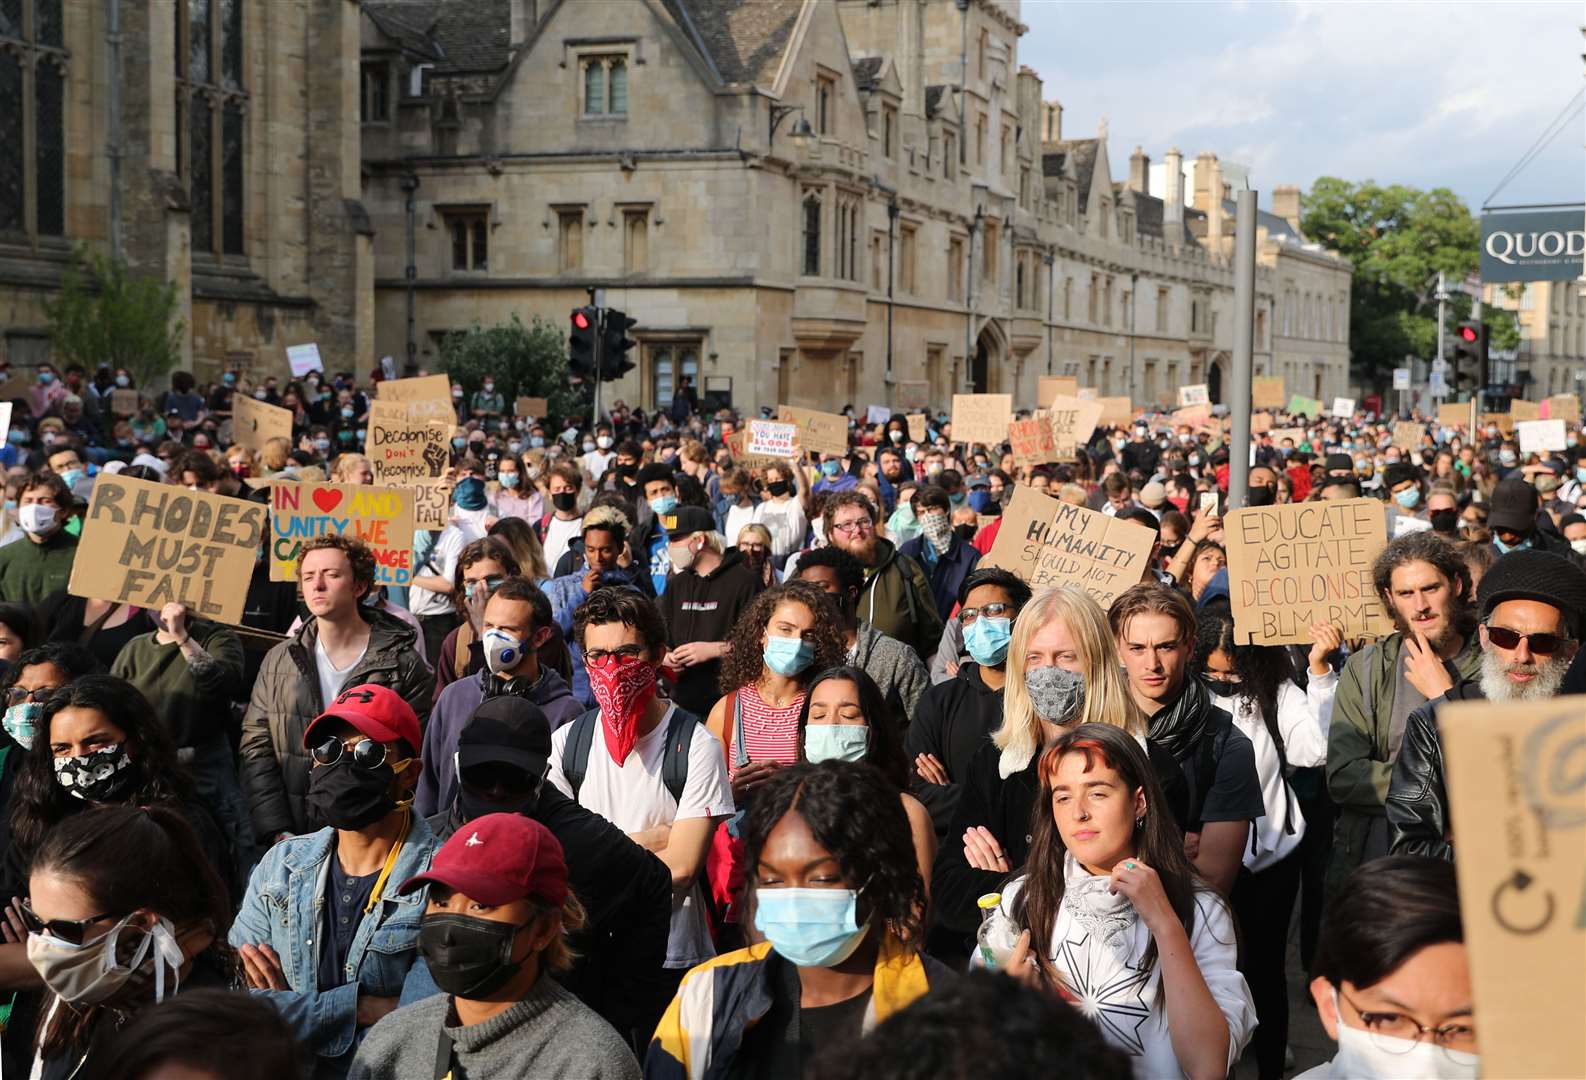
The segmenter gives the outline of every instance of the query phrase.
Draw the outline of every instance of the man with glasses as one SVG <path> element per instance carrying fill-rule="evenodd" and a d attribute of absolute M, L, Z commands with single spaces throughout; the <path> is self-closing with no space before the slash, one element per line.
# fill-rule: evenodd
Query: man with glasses
<path fill-rule="evenodd" d="M 459 733 L 481 703 L 502 695 L 522 698 L 540 707 L 554 728 L 569 723 L 584 711 L 559 672 L 540 664 L 538 652 L 550 636 L 553 623 L 551 603 L 542 590 L 526 577 L 505 578 L 491 593 L 482 615 L 481 640 L 486 665 L 476 674 L 449 683 L 437 699 L 424 733 L 423 752 L 424 765 L 418 781 L 414 808 L 427 817 L 453 804 L 457 788 L 456 753 Z"/>
<path fill-rule="evenodd" d="M 857 492 L 842 492 L 829 497 L 823 518 L 827 542 L 848 552 L 865 567 L 866 577 L 858 605 L 861 621 L 914 648 L 923 660 L 937 649 L 944 624 L 933 597 L 929 580 L 917 562 L 899 552 L 893 543 L 876 535 L 876 509 L 866 496 Z"/>
<path fill-rule="evenodd" d="M 1586 572 L 1561 555 L 1538 551 L 1518 551 L 1500 558 L 1482 579 L 1479 590 L 1481 658 L 1479 674 L 1449 686 L 1443 694 L 1415 711 L 1409 718 L 1387 795 L 1386 810 L 1394 853 L 1426 855 L 1451 860 L 1454 856 L 1442 750 L 1436 720 L 1436 710 L 1444 701 L 1483 700 L 1514 702 L 1543 701 L 1557 696 L 1577 652 L 1586 615 Z"/>
<path fill-rule="evenodd" d="M 416 714 L 394 690 L 363 682 L 343 690 L 303 732 L 302 745 L 312 761 L 304 801 L 316 831 L 275 844 L 256 867 L 227 940 L 237 951 L 248 987 L 279 1009 L 314 1060 L 313 1077 L 345 1077 L 358 1042 L 366 1029 L 395 1008 L 415 964 L 424 893 L 400 893 L 401 884 L 427 869 L 439 844 L 423 818 L 412 812 L 411 795 L 419 770 L 417 751 L 422 739 Z"/>

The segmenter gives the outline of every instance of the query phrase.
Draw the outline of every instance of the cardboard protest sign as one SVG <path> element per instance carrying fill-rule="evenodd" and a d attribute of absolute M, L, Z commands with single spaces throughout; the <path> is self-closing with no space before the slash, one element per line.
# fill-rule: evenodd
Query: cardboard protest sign
<path fill-rule="evenodd" d="M 1415 452 L 1420 449 L 1423 436 L 1425 432 L 1424 426 L 1420 422 L 1400 421 L 1393 424 L 1393 445 L 1407 451 Z"/>
<path fill-rule="evenodd" d="M 287 357 L 292 375 L 297 378 L 305 377 L 311 371 L 323 372 L 323 365 L 316 342 L 286 347 Z"/>
<path fill-rule="evenodd" d="M 450 462 L 449 443 L 455 425 L 442 421 L 415 419 L 409 403 L 376 401 L 371 404 L 364 450 L 370 460 L 376 484 L 404 486 L 441 476 Z"/>
<path fill-rule="evenodd" d="M 433 530 L 444 529 L 448 524 L 451 492 L 454 485 L 450 482 L 438 479 L 426 479 L 409 485 L 413 498 L 414 526 L 415 530 Z"/>
<path fill-rule="evenodd" d="M 1252 381 L 1252 406 L 1257 408 L 1282 410 L 1288 399 L 1283 377 L 1254 377 Z"/>
<path fill-rule="evenodd" d="M 1049 410 L 1053 447 L 1061 459 L 1072 459 L 1080 447 L 1088 444 L 1102 416 L 1104 407 L 1102 401 L 1087 401 L 1074 397 L 1064 395 L 1054 398 Z"/>
<path fill-rule="evenodd" d="M 1471 419 L 1471 410 L 1470 403 L 1443 403 L 1438 405 L 1437 414 L 1437 421 L 1440 426 L 1452 428 L 1468 427 Z"/>
<path fill-rule="evenodd" d="M 1577 396 L 1572 394 L 1562 394 L 1549 397 L 1542 402 L 1540 418 L 1547 419 L 1562 419 L 1569 423 L 1577 423 L 1581 416 L 1580 402 Z"/>
<path fill-rule="evenodd" d="M 1016 467 L 1027 469 L 1035 465 L 1051 463 L 1060 460 L 1053 441 L 1053 433 L 1047 414 L 1038 411 L 1031 419 L 1010 421 L 1007 434 Z"/>
<path fill-rule="evenodd" d="M 779 419 L 797 425 L 800 445 L 806 451 L 837 456 L 845 455 L 848 450 L 848 423 L 845 416 L 785 405 L 779 405 Z"/>
<path fill-rule="evenodd" d="M 1250 430 L 1253 435 L 1265 434 L 1272 429 L 1273 419 L 1270 413 L 1264 412 L 1253 412 L 1251 415 Z"/>
<path fill-rule="evenodd" d="M 1208 384 L 1197 384 L 1181 385 L 1178 389 L 1178 403 L 1181 408 L 1210 405 Z"/>
<path fill-rule="evenodd" d="M 889 406 L 872 404 L 867 406 L 866 417 L 866 424 L 871 426 L 886 423 L 892 415 L 892 411 Z"/>
<path fill-rule="evenodd" d="M 1171 415 L 1174 426 L 1189 426 L 1199 428 L 1210 428 L 1215 427 L 1209 405 L 1195 405 L 1178 409 Z"/>
<path fill-rule="evenodd" d="M 739 430 L 723 440 L 735 463 L 745 468 L 758 469 L 773 465 L 786 468 L 791 464 L 788 459 L 758 455 L 746 453 L 745 446 L 748 435 L 747 430 Z"/>
<path fill-rule="evenodd" d="M 198 617 L 233 624 L 241 623 L 257 550 L 268 534 L 268 512 L 261 503 L 101 472 L 96 479 L 67 588 L 73 596 L 132 604 L 158 612 L 166 603 L 180 602 Z"/>
<path fill-rule="evenodd" d="M 1038 387 L 1037 404 L 1039 408 L 1050 408 L 1052 401 L 1058 397 L 1079 397 L 1078 377 L 1066 376 L 1044 376 L 1038 378 Z"/>
<path fill-rule="evenodd" d="M 993 446 L 1006 439 L 1008 425 L 1012 419 L 1012 396 L 1008 394 L 954 394 L 952 410 L 952 437 L 955 442 L 967 445 L 976 443 Z"/>
<path fill-rule="evenodd" d="M 894 394 L 895 410 L 901 412 L 917 411 L 928 408 L 930 391 L 928 382 L 921 380 L 899 381 L 894 384 Z"/>
<path fill-rule="evenodd" d="M 10 400 L 0 400 L 0 432 L 9 433 L 10 423 L 12 412 L 15 404 Z"/>
<path fill-rule="evenodd" d="M 376 557 L 376 584 L 406 586 L 413 580 L 412 547 L 414 531 L 414 492 L 406 488 L 316 483 L 271 485 L 271 531 L 268 558 L 272 582 L 296 580 L 300 550 L 307 541 L 323 535 L 334 534 L 356 537 L 368 545 Z"/>
<path fill-rule="evenodd" d="M 745 451 L 748 455 L 784 459 L 797 457 L 799 453 L 798 430 L 797 425 L 790 423 L 755 419 L 748 422 Z"/>
<path fill-rule="evenodd" d="M 256 452 L 262 450 L 266 441 L 276 437 L 291 439 L 294 417 L 290 410 L 263 402 L 246 395 L 233 395 L 232 435 L 234 442 Z"/>
<path fill-rule="evenodd" d="M 1347 419 L 1353 417 L 1356 407 L 1356 399 L 1341 397 L 1335 397 L 1331 412 L 1331 416 L 1338 419 Z"/>
<path fill-rule="evenodd" d="M 1496 426 L 1502 433 L 1509 434 L 1514 432 L 1514 421 L 1508 413 L 1485 413 L 1480 415 L 1479 422 L 1482 426 Z"/>
<path fill-rule="evenodd" d="M 1274 428 L 1266 433 L 1273 445 L 1281 447 L 1284 440 L 1292 440 L 1294 447 L 1298 448 L 1306 439 L 1306 431 L 1302 428 Z"/>
<path fill-rule="evenodd" d="M 1384 504 L 1374 499 L 1364 498 L 1239 509 L 1225 516 L 1229 584 L 1236 644 L 1310 644 L 1312 623 L 1331 622 L 1341 630 L 1346 640 L 1387 635 L 1394 628 L 1373 587 L 1372 563 L 1387 542 Z"/>
<path fill-rule="evenodd" d="M 1296 394 L 1289 399 L 1285 412 L 1286 411 L 1293 415 L 1304 415 L 1315 418 L 1321 414 L 1322 404 L 1320 400 Z"/>
<path fill-rule="evenodd" d="M 1076 396 L 1082 400 L 1100 400 L 1101 396 L 1099 392 L 1096 388 L 1086 387 L 1082 387 L 1077 390 Z"/>
<path fill-rule="evenodd" d="M 380 400 L 406 402 L 424 400 L 443 400 L 449 403 L 452 399 L 450 380 L 443 374 L 399 379 L 385 380 L 378 384 L 377 395 Z"/>
<path fill-rule="evenodd" d="M 927 437 L 927 426 L 928 420 L 925 414 L 921 413 L 907 414 L 908 433 L 910 441 L 923 442 Z"/>
<path fill-rule="evenodd" d="M 1520 399 L 1511 400 L 1509 413 L 1511 420 L 1516 423 L 1524 421 L 1531 421 L 1543 419 L 1541 403 L 1528 401 Z"/>
<path fill-rule="evenodd" d="M 1134 410 L 1132 399 L 1126 395 L 1095 398 L 1103 407 L 1097 424 L 1112 427 L 1127 427 L 1132 423 Z"/>
<path fill-rule="evenodd" d="M 1458 859 L 1458 890 L 1480 1036 L 1482 1077 L 1586 1077 L 1586 1041 L 1581 1020 L 1586 1014 L 1586 814 L 1586 774 L 1581 770 L 1586 744 L 1586 697 L 1565 696 L 1521 703 L 1451 702 L 1437 708 L 1437 726 L 1445 758 L 1453 842 Z"/>
<path fill-rule="evenodd" d="M 1147 560 L 1157 537 L 1150 529 L 1051 498 L 1028 486 L 1018 485 L 1003 512 L 1003 522 L 991 551 L 980 565 L 1000 567 L 1018 575 L 1035 589 L 1072 583 L 1086 590 L 1105 611 L 1117 596 L 1142 580 Z"/>
<path fill-rule="evenodd" d="M 515 399 L 514 413 L 517 417 L 544 419 L 548 413 L 548 399 L 536 397 L 520 396 Z"/>
<path fill-rule="evenodd" d="M 1520 422 L 1514 426 L 1518 438 L 1520 453 L 1525 454 L 1564 450 L 1567 445 L 1566 425 L 1562 419 L 1551 419 Z"/>
<path fill-rule="evenodd" d="M 134 389 L 113 389 L 111 393 L 111 413 L 117 417 L 130 417 L 137 413 L 139 408 L 139 392 Z M 243 400 L 243 396 L 234 394 L 234 414 L 235 410 L 235 402 Z"/>

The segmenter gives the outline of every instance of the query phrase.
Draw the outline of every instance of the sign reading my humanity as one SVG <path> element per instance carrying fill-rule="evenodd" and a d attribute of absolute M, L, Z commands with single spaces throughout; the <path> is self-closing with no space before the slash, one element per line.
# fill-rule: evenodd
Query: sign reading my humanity
<path fill-rule="evenodd" d="M 1033 589 L 1066 584 L 1079 585 L 1106 611 L 1117 596 L 1140 581 L 1156 535 L 1144 527 L 1053 499 L 1028 486 L 1018 485 L 1003 515 L 1003 522 L 994 545 L 980 565 L 1006 568 L 1030 584 Z"/>

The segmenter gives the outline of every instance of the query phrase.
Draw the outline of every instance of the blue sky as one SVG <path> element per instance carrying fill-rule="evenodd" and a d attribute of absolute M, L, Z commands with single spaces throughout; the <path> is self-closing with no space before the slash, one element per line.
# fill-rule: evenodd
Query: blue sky
<path fill-rule="evenodd" d="M 1065 137 L 1091 137 L 1106 116 L 1113 179 L 1126 178 L 1129 153 L 1139 143 L 1155 162 L 1174 144 L 1190 159 L 1202 149 L 1250 166 L 1263 205 L 1272 186 L 1290 182 L 1307 188 L 1318 175 L 1452 189 L 1475 211 L 1583 84 L 1582 3 L 1566 2 L 1258 2 L 1023 0 L 1021 17 L 1030 29 L 1019 42 L 1019 61 L 1041 73 L 1045 97 L 1063 103 Z M 1495 204 L 1582 201 L 1586 123 L 1579 115 L 1495 200 Z"/>

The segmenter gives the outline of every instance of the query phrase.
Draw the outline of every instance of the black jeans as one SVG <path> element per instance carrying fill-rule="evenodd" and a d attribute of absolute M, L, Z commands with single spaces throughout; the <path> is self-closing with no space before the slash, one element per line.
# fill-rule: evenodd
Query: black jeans
<path fill-rule="evenodd" d="M 1282 1076 L 1289 1023 L 1289 1008 L 1285 975 L 1288 927 L 1295 907 L 1304 860 L 1303 849 L 1298 847 L 1284 859 L 1256 874 L 1242 868 L 1233 890 L 1232 906 L 1241 931 L 1240 968 L 1249 986 L 1259 1021 L 1252 1042 L 1260 1080 L 1278 1080 Z"/>

